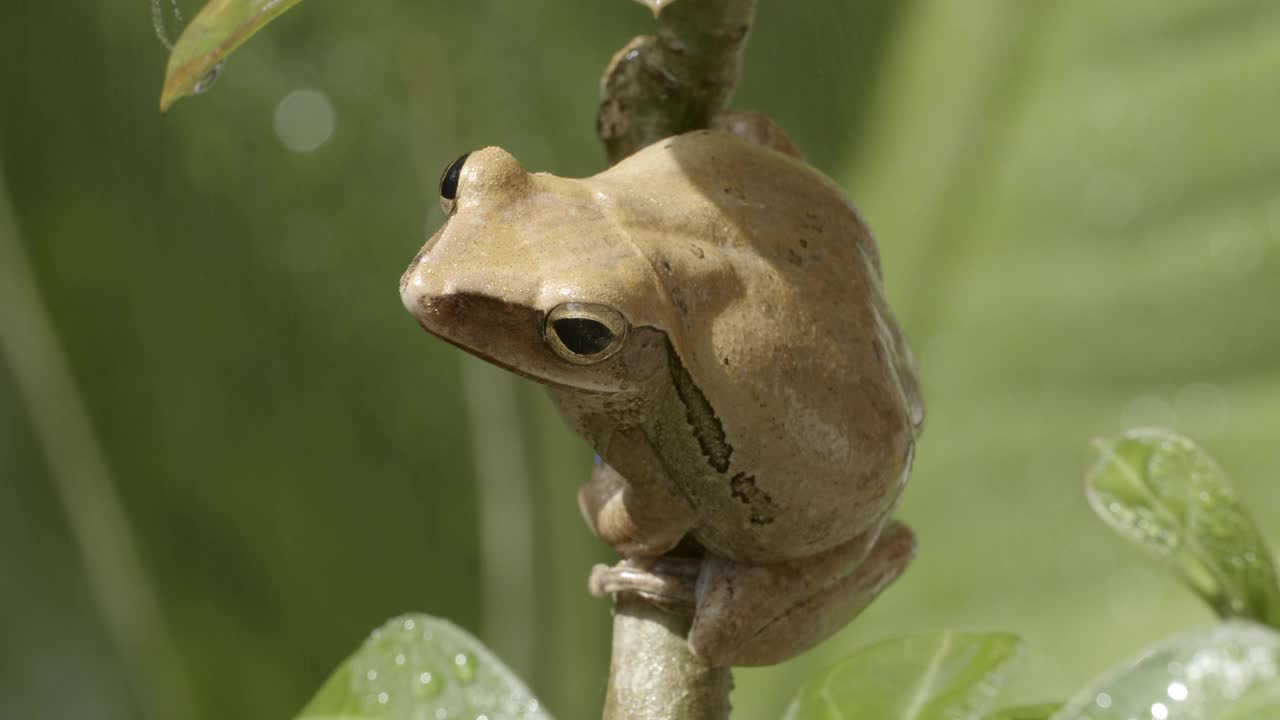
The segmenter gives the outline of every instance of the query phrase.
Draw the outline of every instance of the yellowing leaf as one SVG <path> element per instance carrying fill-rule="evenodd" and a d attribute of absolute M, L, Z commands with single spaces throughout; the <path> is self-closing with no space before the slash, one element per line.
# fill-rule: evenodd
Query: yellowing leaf
<path fill-rule="evenodd" d="M 184 30 L 171 52 L 159 107 L 163 113 L 179 98 L 206 90 L 218 74 L 227 56 L 261 28 L 302 0 L 210 0 Z"/>

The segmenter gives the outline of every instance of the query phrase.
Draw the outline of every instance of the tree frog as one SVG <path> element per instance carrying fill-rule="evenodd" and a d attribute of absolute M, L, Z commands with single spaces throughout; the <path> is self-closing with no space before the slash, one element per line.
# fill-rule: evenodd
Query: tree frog
<path fill-rule="evenodd" d="M 688 640 L 696 653 L 716 666 L 774 664 L 802 652 L 845 625 L 903 570 L 915 552 L 912 532 L 889 517 L 907 479 L 924 414 L 910 351 L 885 299 L 877 249 L 865 222 L 839 187 L 767 134 L 696 131 L 655 143 L 592 178 L 570 179 L 526 171 L 512 155 L 494 146 L 465 155 L 446 168 L 439 191 L 448 219 L 416 256 L 399 283 L 403 304 L 424 329 L 474 355 L 544 385 L 568 425 L 595 449 L 600 460 L 578 497 L 587 525 L 624 558 L 616 567 L 596 567 L 590 584 L 596 594 L 631 592 L 693 614 Z"/>

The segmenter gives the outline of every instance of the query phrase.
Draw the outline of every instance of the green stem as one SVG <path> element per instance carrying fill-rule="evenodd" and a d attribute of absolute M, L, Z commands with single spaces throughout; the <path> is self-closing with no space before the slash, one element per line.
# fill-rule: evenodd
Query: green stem
<path fill-rule="evenodd" d="M 754 21 L 757 0 L 638 0 L 654 9 L 658 24 L 657 36 L 638 36 L 614 56 L 601 81 L 602 98 L 597 119 L 597 130 L 611 165 L 664 137 L 710 127 L 733 93 L 741 73 L 742 52 Z M 712 667 L 693 653 L 687 640 L 692 618 L 668 612 L 632 594 L 618 594 L 615 598 L 612 661 L 603 718 L 607 720 L 728 720 L 732 674 L 728 667 Z"/>
<path fill-rule="evenodd" d="M 621 594 L 615 599 L 615 609 L 612 664 L 603 716 L 604 720 L 727 720 L 730 711 L 729 694 L 733 686 L 730 668 L 710 666 L 694 654 L 686 641 L 691 619 L 666 612 L 635 595 Z"/>

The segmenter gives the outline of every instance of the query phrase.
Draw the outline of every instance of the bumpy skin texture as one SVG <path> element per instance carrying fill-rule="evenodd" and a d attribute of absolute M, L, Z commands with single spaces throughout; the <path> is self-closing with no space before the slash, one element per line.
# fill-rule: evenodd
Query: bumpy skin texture
<path fill-rule="evenodd" d="M 692 586 L 656 592 L 607 573 L 595 579 L 598 591 L 635 590 L 659 600 L 693 603 L 695 650 L 724 664 L 762 664 L 782 660 L 823 639 L 862 609 L 909 561 L 913 545 L 905 525 L 881 532 L 907 478 L 923 412 L 909 350 L 884 299 L 876 247 L 863 221 L 838 186 L 796 158 L 718 132 L 700 131 L 661 141 L 593 178 L 574 180 L 527 172 L 508 153 L 492 147 L 473 154 L 462 168 L 455 211 L 401 278 L 402 300 L 424 328 L 476 355 L 545 384 L 567 422 L 604 460 L 579 498 L 592 529 L 626 558 L 657 557 L 681 543 L 704 550 Z M 566 301 L 608 306 L 624 317 L 629 328 L 616 354 L 598 362 L 569 362 L 548 343 L 547 314 Z"/>

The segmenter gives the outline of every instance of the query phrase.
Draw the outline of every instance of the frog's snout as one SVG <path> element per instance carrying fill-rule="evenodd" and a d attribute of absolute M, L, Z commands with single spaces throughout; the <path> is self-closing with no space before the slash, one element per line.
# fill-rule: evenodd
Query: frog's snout
<path fill-rule="evenodd" d="M 402 275 L 400 282 L 400 296 L 405 309 L 419 321 L 429 332 L 438 332 L 425 324 L 433 314 L 433 301 L 450 294 L 448 288 L 436 286 L 438 282 L 432 282 L 433 276 L 425 266 L 425 248 L 414 259 Z"/>

